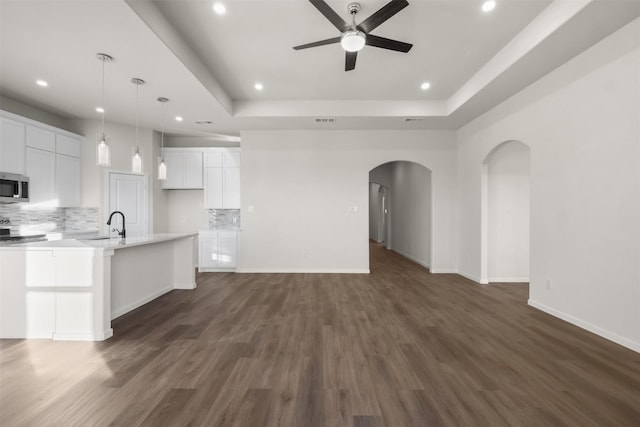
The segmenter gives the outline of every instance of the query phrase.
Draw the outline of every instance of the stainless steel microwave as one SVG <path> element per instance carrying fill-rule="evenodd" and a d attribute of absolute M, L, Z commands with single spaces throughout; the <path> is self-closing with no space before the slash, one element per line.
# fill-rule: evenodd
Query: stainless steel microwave
<path fill-rule="evenodd" d="M 6 203 L 29 202 L 29 178 L 21 175 L 0 172 L 0 203 Z"/>

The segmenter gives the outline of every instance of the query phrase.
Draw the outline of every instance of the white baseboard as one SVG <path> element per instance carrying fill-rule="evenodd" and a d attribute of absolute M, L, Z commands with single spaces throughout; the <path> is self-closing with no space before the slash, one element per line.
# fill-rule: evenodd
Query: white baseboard
<path fill-rule="evenodd" d="M 173 290 L 173 288 L 167 288 L 156 292 L 142 299 L 128 305 L 116 311 L 112 312 L 111 319 L 113 320 L 141 306 Z"/>
<path fill-rule="evenodd" d="M 459 274 L 457 269 L 448 268 L 450 269 L 444 268 L 430 268 L 430 272 L 433 274 Z"/>
<path fill-rule="evenodd" d="M 215 268 L 201 267 L 203 268 L 198 267 L 198 273 L 209 272 L 235 272 L 238 270 L 235 268 Z"/>
<path fill-rule="evenodd" d="M 479 284 L 488 284 L 488 282 L 486 281 L 481 280 L 480 278 L 465 272 L 459 271 L 456 273 L 462 276 Z"/>
<path fill-rule="evenodd" d="M 634 341 L 611 332 L 563 312 L 561 312 L 531 299 L 529 299 L 527 304 L 533 307 L 553 316 L 586 330 L 602 337 L 627 348 L 640 353 L 640 343 Z"/>
<path fill-rule="evenodd" d="M 430 270 L 430 265 L 424 261 L 418 259 L 410 255 L 400 251 L 396 249 L 391 248 L 392 251 L 426 268 Z"/>
<path fill-rule="evenodd" d="M 368 274 L 370 273 L 369 269 L 302 269 L 280 268 L 282 269 L 272 268 L 265 269 L 263 268 L 240 268 L 236 269 L 236 273 L 269 273 L 302 274 L 306 273 L 315 274 L 328 274 L 332 273 L 339 274 Z"/>
<path fill-rule="evenodd" d="M 529 283 L 529 278 L 527 277 L 496 277 L 494 278 L 489 278 L 488 282 L 493 283 Z"/>
<path fill-rule="evenodd" d="M 93 334 L 85 334 L 63 333 L 54 333 L 52 339 L 58 341 L 103 341 L 113 336 L 113 330 L 114 329 L 110 328 L 102 333 L 97 335 Z"/>

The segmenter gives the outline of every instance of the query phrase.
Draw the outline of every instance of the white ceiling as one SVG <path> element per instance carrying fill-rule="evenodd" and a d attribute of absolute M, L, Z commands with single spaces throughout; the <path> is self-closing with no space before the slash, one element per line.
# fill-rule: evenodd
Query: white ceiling
<path fill-rule="evenodd" d="M 165 128 L 171 133 L 189 135 L 238 135 L 242 129 L 407 129 L 456 128 L 510 96 L 640 15 L 640 2 L 624 0 L 497 0 L 497 8 L 489 15 L 480 11 L 482 0 L 408 0 L 411 4 L 371 33 L 414 44 L 407 54 L 366 46 L 359 54 L 355 71 L 344 72 L 344 53 L 337 44 L 296 51 L 291 47 L 340 35 L 336 29 L 307 0 L 226 0 L 227 13 L 220 17 L 211 10 L 212 1 L 166 0 L 0 1 L 0 94 L 69 118 L 100 118 L 94 108 L 101 103 L 101 62 L 95 57 L 99 51 L 113 56 L 115 61 L 105 64 L 106 120 L 135 125 L 136 93 L 131 77 L 142 78 L 148 83 L 140 88 L 140 125 L 156 129 L 161 127 L 161 108 L 156 97 L 167 97 Z M 361 21 L 386 4 L 387 0 L 361 0 L 362 8 L 355 21 Z M 331 0 L 327 3 L 348 21 L 347 1 Z M 335 124 L 315 124 L 313 117 L 336 117 Z M 47 89 L 35 85 L 36 78 L 49 81 Z M 430 81 L 431 89 L 422 92 L 419 87 L 423 81 Z M 259 93 L 252 86 L 259 81 L 266 87 Z M 213 120 L 211 125 L 195 125 L 196 120 Z M 185 118 L 181 124 L 172 119 L 178 114 Z M 406 123 L 408 117 L 421 119 Z"/>

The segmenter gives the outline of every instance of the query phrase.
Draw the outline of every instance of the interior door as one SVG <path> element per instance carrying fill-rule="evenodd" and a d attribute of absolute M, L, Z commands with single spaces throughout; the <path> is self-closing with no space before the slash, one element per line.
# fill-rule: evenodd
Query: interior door
<path fill-rule="evenodd" d="M 148 195 L 147 177 L 143 175 L 109 172 L 109 199 L 108 210 L 106 220 L 113 211 L 121 211 L 125 216 L 126 233 L 128 237 L 147 234 L 149 230 Z M 118 214 L 113 216 L 111 224 L 108 229 L 108 234 L 113 237 L 117 237 L 117 232 L 111 230 L 115 228 L 122 231 L 122 216 Z"/>

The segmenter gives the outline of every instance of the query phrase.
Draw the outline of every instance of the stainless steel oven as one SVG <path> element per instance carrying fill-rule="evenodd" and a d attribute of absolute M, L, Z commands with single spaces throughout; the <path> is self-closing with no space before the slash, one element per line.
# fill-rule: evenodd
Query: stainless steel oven
<path fill-rule="evenodd" d="M 0 172 L 0 203 L 6 203 L 29 202 L 29 178 L 21 175 Z"/>

